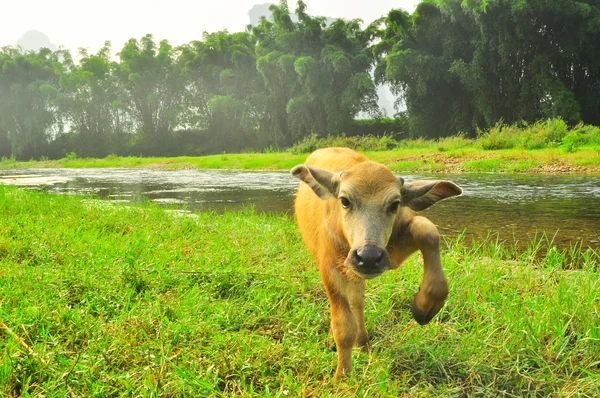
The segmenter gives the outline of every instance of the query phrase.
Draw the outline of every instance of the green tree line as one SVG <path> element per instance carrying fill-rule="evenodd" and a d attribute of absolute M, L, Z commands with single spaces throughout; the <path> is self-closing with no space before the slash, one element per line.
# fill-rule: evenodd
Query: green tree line
<path fill-rule="evenodd" d="M 558 117 L 570 123 L 580 121 L 597 126 L 600 122 L 600 1 L 546 0 L 445 0 L 420 3 L 412 15 L 396 10 L 389 13 L 377 50 L 381 61 L 377 65 L 377 78 L 381 81 L 389 81 L 405 100 L 412 130 L 415 135 L 435 136 L 437 130 L 442 134 L 450 134 L 461 131 L 471 132 L 492 126 L 501 119 L 510 124 L 521 121 L 532 122 L 540 119 Z"/>
<path fill-rule="evenodd" d="M 102 157 L 112 153 L 120 155 L 172 155 L 259 150 L 269 147 L 284 148 L 312 134 L 327 135 L 381 134 L 393 126 L 407 132 L 405 136 L 435 138 L 463 132 L 471 137 L 502 120 L 506 123 L 531 122 L 546 118 L 561 118 L 569 123 L 600 124 L 600 1 L 546 0 L 427 0 L 419 4 L 413 14 L 398 9 L 366 26 L 359 20 L 337 20 L 327 26 L 325 18 L 309 16 L 302 0 L 297 3 L 294 19 L 286 0 L 271 8 L 272 16 L 241 32 L 204 33 L 201 39 L 176 47 L 164 40 L 157 43 L 151 35 L 129 40 L 112 61 L 110 42 L 93 55 L 81 49 L 77 62 L 67 50 L 25 52 L 7 46 L 0 50 L 0 156 L 11 156 L 18 159 L 59 158 L 72 151 L 87 157 Z M 395 121 L 382 119 L 377 103 L 376 86 L 388 83 L 407 110 Z M 357 115 L 372 117 L 373 122 L 357 122 Z"/>

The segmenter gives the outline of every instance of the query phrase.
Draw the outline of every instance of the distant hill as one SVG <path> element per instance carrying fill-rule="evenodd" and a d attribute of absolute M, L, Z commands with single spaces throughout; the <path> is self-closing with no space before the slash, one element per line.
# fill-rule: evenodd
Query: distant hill
<path fill-rule="evenodd" d="M 55 51 L 59 48 L 51 42 L 47 35 L 42 32 L 35 30 L 30 30 L 23 35 L 16 43 L 18 47 L 21 47 L 25 50 L 37 51 L 42 48 L 47 48 L 53 51 Z"/>

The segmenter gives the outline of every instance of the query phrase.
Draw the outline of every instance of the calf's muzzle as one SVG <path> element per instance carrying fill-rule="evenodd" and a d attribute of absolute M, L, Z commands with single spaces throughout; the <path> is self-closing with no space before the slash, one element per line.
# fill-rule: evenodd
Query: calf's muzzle
<path fill-rule="evenodd" d="M 376 277 L 392 267 L 387 251 L 383 248 L 373 245 L 367 245 L 351 251 L 350 263 L 352 270 L 358 275 L 367 279 Z"/>

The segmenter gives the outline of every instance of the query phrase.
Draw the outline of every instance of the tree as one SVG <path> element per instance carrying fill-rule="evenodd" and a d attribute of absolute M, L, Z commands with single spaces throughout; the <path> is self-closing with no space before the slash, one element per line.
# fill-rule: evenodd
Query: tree
<path fill-rule="evenodd" d="M 209 141 L 205 145 L 213 151 L 239 150 L 243 148 L 259 148 L 268 139 L 261 135 L 260 121 L 264 111 L 264 100 L 262 82 L 256 69 L 256 59 L 254 54 L 255 40 L 248 32 L 229 33 L 224 31 L 213 33 L 205 33 L 202 41 L 194 41 L 188 46 L 183 47 L 180 61 L 184 64 L 190 92 L 195 93 L 189 102 L 194 105 L 193 109 L 196 123 L 194 127 L 205 129 Z"/>
<path fill-rule="evenodd" d="M 82 156 L 95 157 L 103 157 L 111 153 L 126 153 L 128 141 L 133 124 L 131 118 L 131 111 L 128 107 L 122 87 L 114 74 L 115 66 L 110 60 L 110 43 L 106 42 L 96 55 L 88 55 L 85 50 L 81 50 L 79 65 L 74 64 L 69 54 L 65 52 L 64 61 L 55 66 L 60 76 L 60 84 L 61 92 L 57 100 L 58 106 L 71 131 L 71 149 Z"/>
<path fill-rule="evenodd" d="M 279 6 L 271 6 L 273 22 L 263 19 L 253 32 L 257 39 L 257 68 L 264 80 L 272 131 L 276 134 L 277 143 L 287 145 L 315 131 L 324 134 L 339 134 L 348 129 L 356 115 L 361 111 L 377 114 L 375 86 L 368 73 L 373 64 L 371 45 L 377 31 L 376 24 L 368 26 L 365 30 L 360 29 L 360 20 L 347 21 L 337 20 L 327 27 L 324 18 L 312 17 L 306 13 L 306 5 L 299 0 L 296 12 L 299 22 L 293 22 L 286 2 L 282 1 Z"/>
<path fill-rule="evenodd" d="M 169 152 L 173 130 L 179 125 L 184 109 L 186 96 L 182 94 L 186 88 L 185 80 L 180 67 L 176 61 L 178 53 L 166 40 L 162 40 L 157 47 L 151 35 L 146 35 L 139 41 L 131 38 L 125 45 L 119 54 L 121 62 L 116 67 L 116 74 L 126 94 L 125 100 L 129 102 L 124 106 L 131 108 L 139 140 L 137 146 L 142 152 L 151 155 L 165 154 Z"/>
<path fill-rule="evenodd" d="M 412 136 L 436 137 L 455 133 L 459 131 L 472 131 L 479 121 L 473 110 L 472 99 L 451 68 L 456 60 L 470 60 L 472 52 L 470 41 L 474 30 L 471 24 L 460 11 L 460 3 L 444 2 L 447 7 L 443 12 L 434 2 L 423 2 L 418 5 L 413 15 L 409 16 L 406 12 L 398 10 L 391 11 L 386 20 L 386 27 L 375 50 L 379 58 L 379 64 L 376 70 L 377 81 L 388 81 L 396 94 L 404 100 L 410 120 L 410 132 Z"/>
<path fill-rule="evenodd" d="M 54 73 L 53 63 L 59 62 L 58 53 L 53 53 L 47 49 L 42 49 L 38 52 L 28 52 L 23 54 L 12 48 L 6 47 L 0 51 L 0 125 L 0 139 L 10 140 L 11 154 L 21 160 L 33 158 L 37 159 L 42 156 L 50 139 L 60 132 L 57 122 L 57 111 L 52 101 L 58 94 L 56 87 L 57 83 L 57 77 Z"/>
<path fill-rule="evenodd" d="M 413 135 L 435 137 L 463 131 L 474 134 L 477 129 L 491 127 L 500 120 L 509 123 L 524 121 L 532 122 L 544 118 L 559 117 L 573 124 L 581 120 L 587 123 L 598 123 L 600 114 L 600 101 L 597 96 L 600 68 L 600 3 L 563 0 L 503 0 L 491 2 L 484 0 L 443 0 L 421 2 L 412 16 L 398 10 L 391 11 L 376 49 L 378 57 L 377 79 L 390 81 L 407 105 Z"/>

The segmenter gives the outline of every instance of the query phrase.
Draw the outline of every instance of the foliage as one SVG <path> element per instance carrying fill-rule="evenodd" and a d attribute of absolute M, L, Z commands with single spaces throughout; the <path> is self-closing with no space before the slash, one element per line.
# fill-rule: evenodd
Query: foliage
<path fill-rule="evenodd" d="M 566 134 L 562 140 L 561 145 L 567 152 L 575 152 L 579 147 L 589 145 L 596 145 L 600 146 L 600 128 L 595 126 L 585 125 L 584 126 L 581 122 Z"/>
<path fill-rule="evenodd" d="M 344 146 L 367 152 L 372 160 L 385 164 L 397 171 L 410 172 L 442 172 L 453 173 L 467 171 L 578 173 L 600 173 L 600 127 L 580 124 L 564 132 L 560 128 L 565 122 L 551 120 L 528 127 L 498 125 L 491 134 L 503 133 L 502 139 L 510 143 L 513 149 L 484 149 L 484 145 L 489 148 L 488 132 L 483 131 L 478 139 L 470 139 L 461 134 L 436 140 L 423 139 L 398 140 L 391 136 L 333 136 L 319 138 L 318 134 L 313 134 L 295 144 L 285 152 L 280 148 L 271 146 L 262 151 L 237 154 L 202 155 L 198 148 L 208 139 L 203 132 L 194 130 L 174 132 L 173 138 L 186 154 L 193 156 L 165 157 L 144 157 L 109 155 L 102 159 L 86 158 L 50 160 L 37 162 L 33 161 L 18 161 L 14 158 L 1 158 L 0 168 L 67 167 L 104 167 L 186 169 L 191 168 L 214 169 L 287 170 L 305 161 L 307 154 L 316 149 L 331 146 Z M 531 136 L 548 143 L 544 148 L 529 150 L 524 147 L 533 143 Z M 558 131 L 565 135 L 560 144 L 543 137 L 555 137 Z"/>
<path fill-rule="evenodd" d="M 102 157 L 110 154 L 177 155 L 260 150 L 269 146 L 287 146 L 315 131 L 321 134 L 336 134 L 352 129 L 351 134 L 380 134 L 384 131 L 374 125 L 364 133 L 353 120 L 358 114 L 378 116 L 374 83 L 369 73 L 374 62 L 371 46 L 378 32 L 376 24 L 362 28 L 359 20 L 345 21 L 340 19 L 327 26 L 323 18 L 309 16 L 302 1 L 297 2 L 297 20 L 293 20 L 286 1 L 271 7 L 272 19 L 266 19 L 244 32 L 229 33 L 225 31 L 204 34 L 201 39 L 175 48 L 164 39 L 157 43 L 151 35 L 129 40 L 118 53 L 119 62 L 110 61 L 110 42 L 92 56 L 82 49 L 78 63 L 65 51 L 22 54 L 11 48 L 4 48 L 0 55 L 0 112 L 3 124 L 0 128 L 0 156 L 16 156 L 19 160 L 46 156 L 58 159 L 71 150 L 85 156 Z"/>
<path fill-rule="evenodd" d="M 569 130 L 567 124 L 561 119 L 550 119 L 546 121 L 539 121 L 531 125 L 526 125 L 524 128 L 517 125 L 507 125 L 499 122 L 492 128 L 485 132 L 480 132 L 476 141 L 484 150 L 507 149 L 515 148 L 530 149 L 539 149 L 560 145 L 566 136 Z M 586 143 L 592 144 L 592 135 L 583 137 L 583 134 L 579 139 L 578 145 Z M 577 128 L 573 132 L 577 132 Z"/>
<path fill-rule="evenodd" d="M 67 50 L 22 52 L 10 47 L 0 48 L 0 156 L 19 159 L 62 158 L 66 153 L 75 152 L 81 156 L 102 158 L 108 154 L 158 156 L 195 155 L 228 152 L 259 151 L 269 147 L 287 148 L 315 133 L 322 137 L 339 135 L 354 136 L 373 135 L 407 139 L 447 137 L 461 133 L 467 138 L 476 138 L 479 131 L 488 131 L 481 141 L 486 148 L 539 148 L 562 142 L 567 125 L 600 125 L 600 9 L 599 3 L 567 0 L 464 0 L 424 0 L 411 15 L 401 10 L 391 10 L 386 17 L 366 24 L 359 20 L 333 20 L 308 15 L 306 4 L 300 0 L 293 11 L 284 0 L 270 7 L 271 16 L 241 32 L 222 31 L 203 34 L 199 39 L 176 47 L 165 40 L 157 41 L 150 35 L 128 41 L 118 53 L 118 61 L 112 61 L 110 42 L 93 55 L 82 49 L 76 62 Z M 381 118 L 375 89 L 377 84 L 389 84 L 406 110 L 393 118 Z M 504 125 L 537 126 L 537 120 L 561 120 L 552 133 L 545 127 L 517 140 Z M 573 133 L 562 148 L 576 152 L 580 139 Z M 439 145 L 442 152 L 446 145 L 463 145 L 457 140 Z"/>
<path fill-rule="evenodd" d="M 353 121 L 352 125 L 348 127 L 345 131 L 346 134 L 351 136 L 368 135 L 380 136 L 387 135 L 392 136 L 398 139 L 402 138 L 406 138 L 409 128 L 408 119 L 402 115 L 394 118 L 384 118 L 362 119 L 358 119 Z"/>
<path fill-rule="evenodd" d="M 67 139 L 67 148 L 62 150 L 70 149 L 86 157 L 100 157 L 111 151 L 118 152 L 123 152 L 128 142 L 128 133 L 134 129 L 135 122 L 132 117 L 131 110 L 126 107 L 127 102 L 124 87 L 118 82 L 114 65 L 110 60 L 110 43 L 106 42 L 96 55 L 90 55 L 85 51 L 81 49 L 79 64 L 75 64 L 68 53 L 64 53 L 64 61 L 60 64 L 55 64 L 55 71 L 58 75 L 60 92 L 56 99 L 55 104 L 62 113 L 62 124 L 67 124 L 71 127 Z"/>
<path fill-rule="evenodd" d="M 446 152 L 464 148 L 474 145 L 474 140 L 465 137 L 464 133 L 460 133 L 451 137 L 440 138 L 438 142 L 438 148 L 440 152 Z"/>
<path fill-rule="evenodd" d="M 426 136 L 431 138 L 465 132 L 471 136 L 479 129 L 492 127 L 501 120 L 510 124 L 522 121 L 531 123 L 541 119 L 560 118 L 571 124 L 581 121 L 596 125 L 600 123 L 600 100 L 597 93 L 600 88 L 600 60 L 596 55 L 600 50 L 600 5 L 596 2 L 561 0 L 544 0 L 526 1 L 518 0 L 482 1 L 443 0 L 421 2 L 411 16 L 401 10 L 392 10 L 387 16 L 381 42 L 375 47 L 379 58 L 376 74 L 379 81 L 389 81 L 407 105 L 412 136 Z M 491 145 L 508 145 L 500 142 Z"/>
<path fill-rule="evenodd" d="M 559 146 L 573 148 L 584 146 L 592 146 L 600 142 L 600 128 L 581 124 L 569 129 L 566 123 L 561 119 L 551 119 L 544 121 L 539 121 L 531 125 L 522 126 L 517 124 L 509 125 L 499 122 L 489 130 L 479 131 L 477 139 L 469 139 L 462 133 L 450 137 L 440 138 L 437 142 L 437 147 L 440 152 L 447 152 L 469 147 L 481 148 L 485 150 L 520 149 L 528 150 L 557 147 Z M 421 148 L 435 146 L 436 141 L 423 139 L 407 140 L 399 140 L 387 135 L 379 137 L 371 136 L 356 136 L 352 137 L 340 136 L 319 137 L 315 132 L 289 148 L 291 153 L 309 153 L 319 148 L 332 147 L 347 147 L 361 151 L 382 151 L 401 148 Z"/>
<path fill-rule="evenodd" d="M 60 126 L 57 122 L 58 118 L 56 108 L 52 106 L 52 100 L 58 93 L 55 87 L 58 80 L 53 70 L 53 65 L 58 62 L 59 53 L 53 53 L 47 49 L 41 49 L 38 53 L 22 54 L 11 48 L 2 48 L 0 52 L 0 144 L 6 145 L 10 142 L 10 155 L 20 159 L 38 158 L 46 152 L 49 143 L 53 135 Z M 0 151 L 7 156 L 8 151 L 4 149 Z"/>
<path fill-rule="evenodd" d="M 401 144 L 391 137 L 385 135 L 380 137 L 370 136 L 372 135 L 356 137 L 334 136 L 320 138 L 314 133 L 290 147 L 288 151 L 294 154 L 309 153 L 319 148 L 334 147 L 345 147 L 360 151 L 384 151 L 398 148 Z"/>
<path fill-rule="evenodd" d="M 482 148 L 486 150 L 509 149 L 516 147 L 520 138 L 518 134 L 519 130 L 517 126 L 510 126 L 506 125 L 499 121 L 496 125 L 485 132 L 479 132 L 478 142 L 481 144 Z"/>
<path fill-rule="evenodd" d="M 279 6 L 271 6 L 273 21 L 264 20 L 251 30 L 258 40 L 257 51 L 257 68 L 264 80 L 266 106 L 273 116 L 269 118 L 278 145 L 289 145 L 313 131 L 323 134 L 338 134 L 346 130 L 359 112 L 377 115 L 375 86 L 368 73 L 373 62 L 370 46 L 377 30 L 375 25 L 370 25 L 363 30 L 358 20 L 346 21 L 339 19 L 326 28 L 323 18 L 310 17 L 306 12 L 306 5 L 298 0 L 297 10 L 298 22 L 293 22 L 286 2 L 281 2 Z"/>

